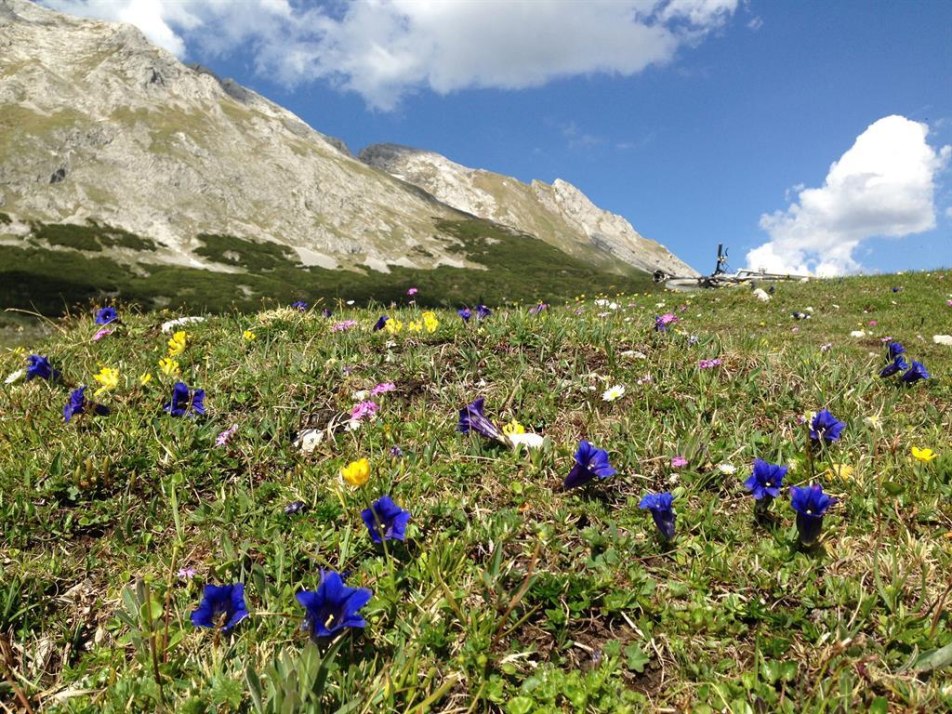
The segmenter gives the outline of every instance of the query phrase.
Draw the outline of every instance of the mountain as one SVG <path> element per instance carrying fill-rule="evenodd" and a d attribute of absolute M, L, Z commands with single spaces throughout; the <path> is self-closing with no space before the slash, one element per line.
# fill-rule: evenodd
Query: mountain
<path fill-rule="evenodd" d="M 551 189 L 555 230 L 543 230 L 545 221 L 504 225 L 449 205 L 424 189 L 354 157 L 342 142 L 315 131 L 298 117 L 248 89 L 198 66 L 188 66 L 153 45 L 133 26 L 70 17 L 23 0 L 0 0 L 0 305 L 60 305 L 113 293 L 158 305 L 182 302 L 209 307 L 228 303 L 247 308 L 265 296 L 338 295 L 391 299 L 406 282 L 427 283 L 446 300 L 472 299 L 463 295 L 479 287 L 495 299 L 560 299 L 594 284 L 605 290 L 637 290 L 644 282 L 652 261 L 637 262 L 605 226 L 611 223 L 579 193 L 558 181 Z M 571 223 L 562 205 L 577 203 L 572 234 L 560 227 Z"/>
<path fill-rule="evenodd" d="M 437 153 L 391 144 L 378 144 L 366 148 L 358 154 L 361 160 L 423 189 L 441 201 L 455 208 L 534 236 L 572 255 L 583 257 L 593 245 L 612 260 L 621 261 L 643 271 L 652 272 L 659 269 L 673 275 L 698 275 L 695 271 L 657 242 L 644 238 L 623 217 L 598 208 L 575 186 L 558 178 L 550 185 L 537 180 L 527 184 L 508 176 L 460 165 Z"/>

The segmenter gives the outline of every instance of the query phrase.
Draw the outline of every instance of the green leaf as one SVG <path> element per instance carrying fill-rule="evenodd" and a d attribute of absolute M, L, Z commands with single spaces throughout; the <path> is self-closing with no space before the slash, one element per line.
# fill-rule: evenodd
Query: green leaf
<path fill-rule="evenodd" d="M 944 647 L 926 652 L 919 656 L 914 663 L 912 668 L 916 671 L 926 672 L 949 666 L 952 662 L 952 642 Z"/>
<path fill-rule="evenodd" d="M 646 666 L 650 661 L 650 657 L 648 657 L 639 645 L 629 645 L 625 650 L 628 668 L 637 673 L 643 673 Z"/>

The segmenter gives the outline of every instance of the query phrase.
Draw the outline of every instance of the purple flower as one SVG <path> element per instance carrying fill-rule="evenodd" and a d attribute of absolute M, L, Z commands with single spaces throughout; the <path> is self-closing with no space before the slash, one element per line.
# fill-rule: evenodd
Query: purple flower
<path fill-rule="evenodd" d="M 840 439 L 841 432 L 846 427 L 845 423 L 838 420 L 826 409 L 822 409 L 816 414 L 811 422 L 809 435 L 811 440 L 815 442 L 823 441 L 828 445 Z"/>
<path fill-rule="evenodd" d="M 618 472 L 610 465 L 607 452 L 594 446 L 586 440 L 581 440 L 577 450 L 574 455 L 575 464 L 563 483 L 563 489 L 568 490 L 582 485 L 596 478 L 605 479 Z"/>
<path fill-rule="evenodd" d="M 529 310 L 529 314 L 537 315 L 544 311 L 544 310 L 548 309 L 549 305 L 543 302 L 541 302 Z"/>
<path fill-rule="evenodd" d="M 325 318 L 330 318 L 333 314 L 332 309 L 326 307 L 322 309 L 322 316 Z"/>
<path fill-rule="evenodd" d="M 296 309 L 301 312 L 305 312 L 309 306 L 307 302 L 301 301 L 296 301 L 292 303 L 291 307 Z"/>
<path fill-rule="evenodd" d="M 805 546 L 811 546 L 818 540 L 822 527 L 823 517 L 829 507 L 837 501 L 824 493 L 820 484 L 812 484 L 806 487 L 791 487 L 791 505 L 797 513 L 797 525 L 800 543 Z"/>
<path fill-rule="evenodd" d="M 376 332 L 382 330 L 385 326 L 389 319 L 388 315 L 381 315 L 378 319 L 373 327 L 373 331 Z"/>
<path fill-rule="evenodd" d="M 403 451 L 399 446 L 395 445 L 390 448 L 389 452 L 391 457 L 398 458 L 403 457 Z"/>
<path fill-rule="evenodd" d="M 414 296 L 419 292 L 418 288 L 414 287 L 412 287 L 408 289 L 406 294 L 409 296 Z"/>
<path fill-rule="evenodd" d="M 504 444 L 508 443 L 504 433 L 483 415 L 484 398 L 480 397 L 460 411 L 458 430 L 462 433 L 467 433 L 471 431 L 475 431 L 487 438 L 496 440 Z"/>
<path fill-rule="evenodd" d="M 233 424 L 227 429 L 221 432 L 216 439 L 216 446 L 222 446 L 226 445 L 238 430 L 238 424 Z"/>
<path fill-rule="evenodd" d="M 667 313 L 655 318 L 655 330 L 659 332 L 666 332 L 669 326 L 679 321 L 679 319 L 674 313 Z"/>
<path fill-rule="evenodd" d="M 95 318 L 95 323 L 99 325 L 106 325 L 118 319 L 118 314 L 115 308 L 110 306 L 106 306 L 97 311 Z"/>
<path fill-rule="evenodd" d="M 71 392 L 68 401 L 63 410 L 64 420 L 67 424 L 73 416 L 86 413 L 86 401 L 84 393 L 86 388 L 85 386 L 81 386 Z M 94 413 L 101 415 L 108 415 L 109 409 L 102 405 L 92 404 Z"/>
<path fill-rule="evenodd" d="M 457 310 L 457 314 L 462 318 L 464 322 L 468 322 L 472 316 L 472 310 L 467 307 L 464 307 Z"/>
<path fill-rule="evenodd" d="M 292 502 L 285 506 L 284 511 L 286 515 L 295 515 L 302 512 L 307 509 L 307 504 L 305 502 L 297 500 Z"/>
<path fill-rule="evenodd" d="M 712 359 L 705 359 L 699 360 L 698 365 L 700 369 L 709 369 L 718 366 L 722 364 L 722 360 L 719 358 Z"/>
<path fill-rule="evenodd" d="M 342 321 L 335 323 L 332 327 L 332 331 L 337 332 L 341 332 L 349 330 L 355 327 L 357 324 L 356 320 L 350 319 Z"/>
<path fill-rule="evenodd" d="M 191 416 L 205 414 L 204 402 L 205 391 L 201 389 L 190 390 L 186 384 L 180 381 L 174 385 L 171 401 L 164 405 L 164 410 L 168 412 L 173 416 L 183 416 L 187 413 Z"/>
<path fill-rule="evenodd" d="M 752 475 L 745 481 L 744 485 L 752 494 L 757 501 L 764 499 L 769 500 L 779 497 L 784 478 L 788 470 L 788 467 L 769 463 L 756 457 L 754 461 Z"/>
<path fill-rule="evenodd" d="M 902 354 L 897 354 L 891 363 L 882 369 L 879 374 L 881 378 L 885 378 L 907 369 L 909 365 L 906 362 Z"/>
<path fill-rule="evenodd" d="M 183 580 L 189 580 L 193 578 L 197 573 L 196 569 L 191 567 L 182 567 L 177 573 L 178 577 Z"/>
<path fill-rule="evenodd" d="M 351 420 L 357 421 L 361 421 L 365 419 L 373 419 L 378 411 L 378 405 L 374 402 L 369 400 L 360 402 L 353 407 L 351 411 Z"/>
<path fill-rule="evenodd" d="M 395 384 L 391 382 L 384 382 L 376 385 L 370 392 L 371 396 L 378 396 L 382 394 L 394 391 L 396 388 Z"/>
<path fill-rule="evenodd" d="M 385 540 L 405 540 L 405 530 L 410 518 L 410 513 L 395 504 L 388 495 L 384 495 L 361 513 L 362 518 L 374 543 L 380 543 Z"/>
<path fill-rule="evenodd" d="M 192 612 L 190 620 L 195 626 L 213 628 L 219 622 L 224 619 L 221 629 L 226 632 L 249 615 L 244 598 L 244 586 L 241 582 L 224 586 L 206 585 L 203 592 L 203 598 L 198 608 Z"/>
<path fill-rule="evenodd" d="M 346 627 L 365 627 L 367 622 L 357 613 L 373 597 L 369 589 L 347 587 L 339 574 L 333 571 L 322 571 L 321 581 L 316 591 L 302 591 L 296 594 L 296 598 L 306 611 L 304 626 L 313 639 L 330 636 Z"/>
<path fill-rule="evenodd" d="M 897 341 L 891 341 L 886 345 L 888 360 L 893 360 L 900 355 L 905 353 L 905 349 L 903 345 Z"/>
<path fill-rule="evenodd" d="M 114 332 L 112 328 L 107 327 L 103 327 L 96 332 L 92 337 L 92 341 L 98 341 Z"/>
<path fill-rule="evenodd" d="M 670 492 L 645 494 L 639 504 L 639 508 L 650 510 L 655 524 L 662 537 L 667 540 L 673 540 L 675 533 L 675 514 L 673 510 L 673 496 Z"/>
<path fill-rule="evenodd" d="M 36 354 L 32 354 L 27 357 L 26 378 L 27 381 L 37 377 L 48 380 L 52 380 L 58 378 L 59 374 L 58 370 L 53 369 L 48 359 L 44 356 Z"/>
<path fill-rule="evenodd" d="M 917 381 L 930 378 L 930 374 L 921 362 L 917 361 L 913 361 L 911 367 L 900 377 L 901 381 L 907 384 L 911 384 Z"/>
<path fill-rule="evenodd" d="M 484 319 L 492 315 L 492 310 L 483 304 L 479 304 L 476 309 L 478 319 Z"/>

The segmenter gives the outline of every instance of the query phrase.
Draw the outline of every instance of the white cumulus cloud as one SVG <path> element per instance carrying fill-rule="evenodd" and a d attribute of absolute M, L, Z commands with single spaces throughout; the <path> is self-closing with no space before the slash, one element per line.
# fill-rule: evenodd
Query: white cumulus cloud
<path fill-rule="evenodd" d="M 861 269 L 853 253 L 863 240 L 876 237 L 902 237 L 931 230 L 937 225 L 934 199 L 936 177 L 948 163 L 952 147 L 933 148 L 927 141 L 928 125 L 895 115 L 879 119 L 866 129 L 840 159 L 832 164 L 821 188 L 796 188 L 796 199 L 786 210 L 762 215 L 759 224 L 770 235 L 770 241 L 747 253 L 747 267 L 781 273 L 810 273 L 820 276 L 839 275 Z"/>
<path fill-rule="evenodd" d="M 40 0 L 47 6 L 75 14 L 135 24 L 154 42 L 182 57 L 200 54 L 251 53 L 257 70 L 292 86 L 320 79 L 362 95 L 371 106 L 391 110 L 407 93 L 427 88 L 440 94 L 470 88 L 518 89 L 539 86 L 558 78 L 597 73 L 628 75 L 671 61 L 680 47 L 696 43 L 711 31 L 724 25 L 735 12 L 739 0 L 361 0 L 315 4 L 275 0 Z"/>

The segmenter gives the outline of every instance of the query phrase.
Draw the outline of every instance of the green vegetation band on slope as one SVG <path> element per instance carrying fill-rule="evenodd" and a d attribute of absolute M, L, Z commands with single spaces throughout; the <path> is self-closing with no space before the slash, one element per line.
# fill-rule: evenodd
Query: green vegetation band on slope
<path fill-rule="evenodd" d="M 242 268 L 248 272 L 226 273 L 176 266 L 141 263 L 136 271 L 100 253 L 105 244 L 135 248 L 131 241 L 142 239 L 114 228 L 61 225 L 38 226 L 23 247 L 0 246 L 0 306 L 33 309 L 45 315 L 60 315 L 73 305 L 112 294 L 147 307 L 167 306 L 195 311 L 253 311 L 269 301 L 283 304 L 299 299 L 353 299 L 362 303 L 373 300 L 384 304 L 401 299 L 409 285 L 420 287 L 420 304 L 451 306 L 461 304 L 546 301 L 563 302 L 578 294 L 601 290 L 607 292 L 635 292 L 652 288 L 650 277 L 635 270 L 626 275 L 607 274 L 528 236 L 518 236 L 485 221 L 476 219 L 439 223 L 440 230 L 461 240 L 460 255 L 487 267 L 483 271 L 442 266 L 432 270 L 417 270 L 394 266 L 389 273 L 301 267 L 287 246 L 250 241 L 230 236 L 202 234 L 196 253 L 222 265 Z M 77 250 L 49 250 L 34 243 L 36 238 Z"/>
<path fill-rule="evenodd" d="M 138 314 L 120 305 L 121 327 L 97 343 L 91 314 L 58 322 L 59 336 L 35 348 L 63 372 L 63 383 L 34 380 L 0 386 L 0 631 L 10 645 L 0 702 L 23 696 L 37 710 L 61 713 L 152 711 L 198 712 L 263 711 L 354 712 L 486 711 L 513 714 L 646 711 L 747 712 L 948 711 L 952 705 L 952 621 L 948 575 L 952 570 L 952 349 L 928 338 L 949 328 L 952 272 L 780 284 L 772 301 L 762 305 L 745 289 L 623 298 L 617 311 L 587 302 L 532 315 L 525 308 L 500 310 L 481 323 L 441 311 L 435 332 L 408 332 L 421 311 L 406 305 L 389 313 L 405 325 L 400 333 L 371 332 L 379 312 L 343 309 L 328 321 L 317 308 L 213 317 L 186 326 L 187 346 L 177 358 L 187 385 L 206 389 L 205 418 L 175 418 L 162 411 L 174 380 L 156 370 L 170 337 L 157 328 L 171 314 Z M 299 626 L 304 614 L 294 594 L 318 585 L 320 569 L 346 573 L 348 585 L 372 589 L 364 630 L 347 630 L 324 663 Z M 542 450 L 516 454 L 456 429 L 459 408 L 483 395 L 488 417 L 500 425 L 514 419 L 547 438 Z M 250 616 L 229 634 L 199 630 L 188 622 L 206 583 L 245 583 Z M 826 516 L 820 548 L 799 550 L 787 488 L 813 481 L 839 500 Z M 387 381 L 396 388 L 379 396 L 376 420 L 328 435 L 307 455 L 293 444 L 296 433 L 349 413 L 364 391 Z M 372 544 L 359 514 L 369 501 L 386 493 L 412 514 L 406 543 Z M 769 521 L 758 522 L 744 483 L 754 456 L 791 467 Z M 70 386 L 90 384 L 103 365 L 119 369 L 119 386 L 96 399 L 113 408 L 109 416 L 61 417 Z M 618 474 L 566 493 L 560 489 L 580 437 L 607 451 Z M 885 336 L 905 343 L 908 357 L 926 363 L 933 377 L 911 386 L 878 377 Z M 649 515 L 637 507 L 642 494 L 668 490 L 674 493 L 678 532 L 673 544 L 659 543 Z M 806 456 L 804 414 L 824 406 L 847 424 L 841 439 Z M 341 485 L 339 469 L 362 456 L 371 462 L 370 482 L 356 491 Z M 24 365 L 25 352 L 0 351 L 0 377 Z M 670 310 L 681 318 L 666 334 L 653 331 L 654 315 Z M 602 400 L 602 390 L 618 383 L 628 391 L 615 402 Z M 931 462 L 913 459 L 913 446 L 934 449 Z M 238 425 L 228 445 L 215 446 L 218 433 Z M 306 508 L 290 516 L 284 509 L 297 500 Z M 809 306 L 812 320 L 790 319 Z"/>

